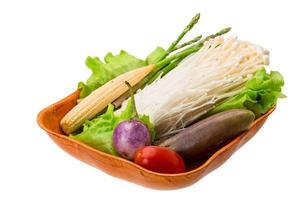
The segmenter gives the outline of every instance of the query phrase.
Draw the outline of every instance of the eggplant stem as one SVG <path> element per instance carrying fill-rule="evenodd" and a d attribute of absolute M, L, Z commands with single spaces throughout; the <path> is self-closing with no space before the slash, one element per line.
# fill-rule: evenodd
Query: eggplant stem
<path fill-rule="evenodd" d="M 128 87 L 129 89 L 131 102 L 133 107 L 133 118 L 137 118 L 137 120 L 139 116 L 137 110 L 136 106 L 135 101 L 134 95 L 133 88 L 129 82 L 127 81 L 125 81 L 125 83 Z"/>

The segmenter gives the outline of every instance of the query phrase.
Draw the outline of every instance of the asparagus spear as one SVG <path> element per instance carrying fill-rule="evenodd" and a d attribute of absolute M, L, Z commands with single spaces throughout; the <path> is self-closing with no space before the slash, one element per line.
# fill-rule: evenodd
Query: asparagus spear
<path fill-rule="evenodd" d="M 188 32 L 192 29 L 195 24 L 199 21 L 200 17 L 200 13 L 197 13 L 192 19 L 188 25 L 186 26 L 182 32 L 175 41 L 171 43 L 171 44 L 167 50 L 168 53 L 172 52 L 176 46 L 180 41 L 186 34 Z"/>
<path fill-rule="evenodd" d="M 197 36 L 191 40 L 180 45 L 178 45 L 175 47 L 174 47 L 173 51 L 177 51 L 177 50 L 192 44 L 198 42 L 202 37 L 202 35 L 198 35 L 200 36 Z"/>
<path fill-rule="evenodd" d="M 157 62 L 161 61 L 162 60 L 168 56 L 171 52 L 173 52 L 176 47 L 176 46 L 187 33 L 188 32 L 193 28 L 195 24 L 199 21 L 200 17 L 200 13 L 197 13 L 191 20 L 189 23 L 180 34 L 175 41 L 172 42 L 166 51 L 165 54 L 161 55 L 158 59 Z"/>
<path fill-rule="evenodd" d="M 227 33 L 231 30 L 231 27 L 226 27 L 228 28 L 225 28 L 214 34 L 210 35 L 205 38 L 204 38 L 202 42 L 204 42 L 210 39 L 214 38 L 218 36 L 220 36 Z"/>

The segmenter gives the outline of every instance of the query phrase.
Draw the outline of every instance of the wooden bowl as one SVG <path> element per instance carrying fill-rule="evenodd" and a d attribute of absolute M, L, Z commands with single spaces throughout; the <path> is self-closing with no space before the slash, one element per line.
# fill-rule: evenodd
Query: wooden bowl
<path fill-rule="evenodd" d="M 76 105 L 76 101 L 79 96 L 79 92 L 77 91 L 56 103 L 44 109 L 38 114 L 37 121 L 40 127 L 46 131 L 53 141 L 65 151 L 76 158 L 101 170 L 113 176 L 147 187 L 157 189 L 175 189 L 188 186 L 194 183 L 207 174 L 220 166 L 237 150 L 250 139 L 251 139 L 264 123 L 269 115 L 273 112 L 274 108 L 269 111 L 254 122 L 249 130 L 243 133 L 231 141 L 204 160 L 198 161 L 188 167 L 188 171 L 184 173 L 174 174 L 163 174 L 150 171 L 130 161 L 99 151 L 80 142 L 72 139 L 66 136 L 61 129 L 59 123 L 63 116 Z"/>

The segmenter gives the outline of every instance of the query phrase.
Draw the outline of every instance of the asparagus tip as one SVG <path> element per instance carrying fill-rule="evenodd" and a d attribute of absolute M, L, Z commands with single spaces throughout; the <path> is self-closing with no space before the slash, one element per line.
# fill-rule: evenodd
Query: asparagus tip
<path fill-rule="evenodd" d="M 192 19 L 186 28 L 189 30 L 197 23 L 198 23 L 198 22 L 200 18 L 200 13 L 197 13 Z"/>
<path fill-rule="evenodd" d="M 196 22 L 200 19 L 200 13 L 198 13 L 193 17 L 193 21 L 197 21 Z"/>
<path fill-rule="evenodd" d="M 223 34 L 224 34 L 230 31 L 231 29 L 231 27 L 228 27 L 223 29 L 218 33 Z"/>

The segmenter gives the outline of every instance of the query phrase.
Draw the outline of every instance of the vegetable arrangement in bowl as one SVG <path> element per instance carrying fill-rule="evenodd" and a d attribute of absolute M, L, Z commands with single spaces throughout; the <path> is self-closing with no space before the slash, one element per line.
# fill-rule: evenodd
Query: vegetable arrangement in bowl
<path fill-rule="evenodd" d="M 88 57 L 85 64 L 93 72 L 85 83 L 81 82 L 77 85 L 80 92 L 79 103 L 65 115 L 60 122 L 61 127 L 69 137 L 86 144 L 100 151 L 127 159 L 149 170 L 162 173 L 180 173 L 185 171 L 189 163 L 202 158 L 212 153 L 248 129 L 255 120 L 275 106 L 278 98 L 285 97 L 280 91 L 284 84 L 283 78 L 279 72 L 273 71 L 268 73 L 266 69 L 269 64 L 269 52 L 261 46 L 245 41 L 239 40 L 236 36 L 223 37 L 231 28 L 225 28 L 218 32 L 206 37 L 198 36 L 191 40 L 180 44 L 183 37 L 198 21 L 201 15 L 197 14 L 185 28 L 176 40 L 166 49 L 158 47 L 143 60 L 139 59 L 123 50 L 117 55 L 107 54 L 102 62 L 98 57 Z"/>

